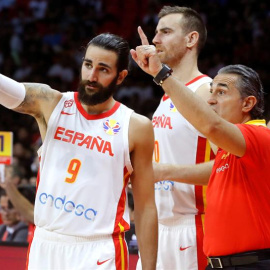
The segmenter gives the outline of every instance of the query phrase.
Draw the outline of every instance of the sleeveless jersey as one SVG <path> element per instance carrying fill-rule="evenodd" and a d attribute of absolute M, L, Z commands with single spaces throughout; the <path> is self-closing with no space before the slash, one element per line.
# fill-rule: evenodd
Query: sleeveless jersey
<path fill-rule="evenodd" d="M 153 116 L 152 120 L 155 136 L 155 142 L 154 161 L 158 163 L 183 164 L 195 164 L 210 160 L 211 147 L 205 138 L 178 112 L 168 95 L 164 95 L 158 107 Z M 168 180 L 157 182 L 155 185 L 155 194 L 159 220 L 175 217 L 185 214 L 192 214 L 194 215 L 204 213 L 204 188 L 201 186 L 196 186 L 174 182 L 168 179 Z M 209 83 L 213 80 L 205 75 L 201 75 L 186 84 L 194 93 L 202 84 Z"/>
<path fill-rule="evenodd" d="M 41 149 L 39 176 L 35 207 L 35 224 L 39 227 L 62 234 L 77 236 L 96 236 L 121 233 L 129 229 L 129 218 L 127 196 L 127 185 L 132 169 L 129 153 L 128 132 L 130 117 L 133 111 L 117 101 L 112 109 L 99 115 L 89 115 L 83 108 L 79 101 L 76 93 L 69 92 L 64 94 L 55 108 L 49 120 L 46 136 Z"/>

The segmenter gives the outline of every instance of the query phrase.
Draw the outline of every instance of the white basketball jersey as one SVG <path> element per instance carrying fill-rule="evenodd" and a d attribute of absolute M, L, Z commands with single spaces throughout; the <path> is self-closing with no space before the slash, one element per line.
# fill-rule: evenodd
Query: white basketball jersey
<path fill-rule="evenodd" d="M 178 112 L 171 100 L 167 95 L 164 95 L 159 106 L 155 112 L 152 120 L 155 136 L 155 142 L 154 161 L 158 163 L 183 164 L 194 164 L 203 162 L 209 160 L 211 149 L 205 138 L 203 138 L 195 128 L 187 122 L 183 116 Z M 179 215 L 204 213 L 204 201 L 203 188 L 200 186 L 196 186 L 179 183 L 171 181 L 169 179 L 155 184 L 155 194 L 159 220 L 175 217 Z M 206 75 L 202 75 L 197 77 L 188 83 L 186 84 L 194 93 L 202 84 L 209 83 L 213 80 Z"/>
<path fill-rule="evenodd" d="M 76 93 L 70 92 L 64 94 L 55 108 L 50 118 L 45 139 L 41 151 L 39 176 L 35 207 L 35 224 L 47 230 L 74 236 L 93 236 L 115 234 L 129 229 L 129 218 L 126 188 L 129 177 L 132 171 L 129 152 L 128 133 L 129 123 L 132 110 L 117 102 L 111 110 L 98 115 L 89 115 L 83 108 L 79 101 Z"/>

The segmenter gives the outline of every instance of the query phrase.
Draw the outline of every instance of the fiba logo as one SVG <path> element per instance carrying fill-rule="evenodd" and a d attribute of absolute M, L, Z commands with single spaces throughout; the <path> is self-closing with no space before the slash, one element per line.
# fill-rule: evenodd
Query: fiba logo
<path fill-rule="evenodd" d="M 72 106 L 74 102 L 74 100 L 72 99 L 68 100 L 67 99 L 64 103 L 64 107 L 67 108 Z"/>
<path fill-rule="evenodd" d="M 177 110 L 173 103 L 171 101 L 170 104 L 170 111 L 173 112 L 177 112 Z"/>
<path fill-rule="evenodd" d="M 119 122 L 118 122 L 115 120 L 111 119 L 107 119 L 103 124 L 103 126 L 105 133 L 109 135 L 113 135 L 117 134 L 120 130 L 121 128 Z"/>

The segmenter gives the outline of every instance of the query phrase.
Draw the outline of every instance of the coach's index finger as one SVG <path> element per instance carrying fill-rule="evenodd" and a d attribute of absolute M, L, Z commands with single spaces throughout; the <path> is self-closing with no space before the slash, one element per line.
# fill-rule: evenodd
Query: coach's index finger
<path fill-rule="evenodd" d="M 142 45 L 149 45 L 148 39 L 147 38 L 141 27 L 139 25 L 138 30 L 138 31 L 141 41 Z"/>

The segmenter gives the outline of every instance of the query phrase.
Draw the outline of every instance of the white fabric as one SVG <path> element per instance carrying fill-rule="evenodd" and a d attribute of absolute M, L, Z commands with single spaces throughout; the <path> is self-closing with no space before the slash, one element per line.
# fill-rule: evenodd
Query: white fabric
<path fill-rule="evenodd" d="M 198 270 L 199 266 L 197 256 L 197 249 L 202 251 L 202 246 L 197 246 L 196 234 L 200 232 L 202 228 L 196 228 L 195 220 L 195 216 L 198 212 L 196 205 L 195 186 L 174 182 L 168 179 L 155 184 L 155 196 L 158 213 L 159 231 L 157 269 L 162 270 L 166 269 L 174 270 L 178 269 L 189 270 Z M 162 98 L 159 106 L 153 116 L 153 122 L 155 137 L 155 148 L 154 159 L 156 162 L 173 164 L 196 164 L 198 140 L 201 134 L 191 125 L 186 120 L 176 109 L 170 98 Z M 194 92 L 202 85 L 206 83 L 210 83 L 212 79 L 208 77 L 197 78 L 187 86 Z M 180 247 L 184 248 L 189 247 L 180 251 Z"/>
<path fill-rule="evenodd" d="M 198 131 L 177 111 L 169 97 L 166 100 L 162 99 L 159 106 L 153 116 L 153 123 L 156 143 L 155 154 L 156 156 L 158 152 L 159 163 L 180 164 L 195 164 L 196 162 L 198 138 L 200 135 Z M 197 214 L 194 186 L 171 181 L 169 180 L 159 182 L 155 184 L 155 194 L 159 220 L 170 218 L 184 214 Z M 194 92 L 202 85 L 206 83 L 210 83 L 212 79 L 208 77 L 203 77 L 187 86 Z"/>
<path fill-rule="evenodd" d="M 36 225 L 47 230 L 67 235 L 80 236 L 111 235 L 119 223 L 115 224 L 118 204 L 122 197 L 124 211 L 119 218 L 118 223 L 123 220 L 127 227 L 129 223 L 128 202 L 124 197 L 127 191 L 124 185 L 124 167 L 126 167 L 131 175 L 132 169 L 129 153 L 128 134 L 129 122 L 132 111 L 121 103 L 119 108 L 111 114 L 98 115 L 92 120 L 86 119 L 75 101 L 74 93 L 65 93 L 51 115 L 45 139 L 41 149 L 40 170 L 40 180 L 36 196 L 34 221 Z M 104 126 L 107 120 L 115 120 L 121 128 L 114 134 L 109 134 L 105 131 Z M 73 183 L 66 182 L 67 178 L 72 178 L 72 175 L 78 176 Z M 76 161 L 75 165 L 71 166 L 71 161 Z M 111 154 L 106 145 L 111 147 Z M 75 171 L 79 168 L 78 173 L 71 173 Z M 97 145 L 98 144 L 102 147 L 98 149 Z"/>
<path fill-rule="evenodd" d="M 196 228 L 194 224 L 194 217 L 188 215 L 165 221 L 167 224 L 159 224 L 159 243 L 166 243 L 166 245 L 159 245 L 157 260 L 156 270 L 176 270 L 180 269 L 187 270 L 198 270 L 198 265 L 196 253 L 197 253 L 196 232 Z M 141 260 L 139 258 L 137 265 L 136 270 L 142 270 Z"/>
<path fill-rule="evenodd" d="M 29 254 L 29 261 L 28 270 L 41 270 L 39 269 L 48 270 L 56 269 L 67 270 L 83 270 L 87 269 L 112 270 L 116 270 L 115 261 L 115 249 L 112 237 L 110 236 L 101 236 L 98 238 L 93 239 L 83 238 L 79 238 L 72 236 L 63 235 L 45 230 L 41 228 L 37 227 L 35 231 L 35 237 L 31 245 L 31 250 Z"/>
<path fill-rule="evenodd" d="M 1 74 L 0 75 L 0 104 L 10 109 L 13 109 L 17 107 L 21 104 L 25 97 L 26 93 L 24 85 L 13 80 Z"/>

